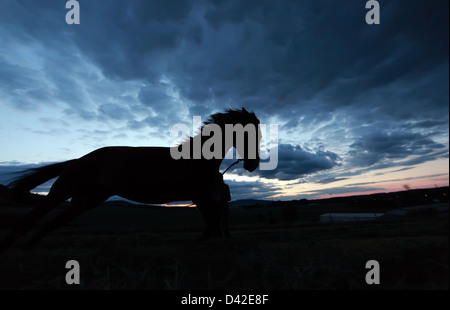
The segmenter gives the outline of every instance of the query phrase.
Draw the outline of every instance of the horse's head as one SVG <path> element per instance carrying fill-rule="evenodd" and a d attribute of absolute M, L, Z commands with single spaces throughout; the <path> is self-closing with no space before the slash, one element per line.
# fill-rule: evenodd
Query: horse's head
<path fill-rule="evenodd" d="M 239 152 L 240 159 L 244 161 L 244 168 L 251 172 L 255 170 L 258 167 L 260 159 L 259 154 L 259 147 L 261 138 L 261 134 L 259 126 L 260 122 L 253 112 L 248 112 L 244 107 L 242 110 L 236 109 L 229 109 L 224 112 L 211 115 L 210 119 L 206 121 L 202 130 L 205 130 L 209 126 L 216 125 L 220 127 L 222 135 L 223 149 L 223 157 L 232 146 Z"/>
<path fill-rule="evenodd" d="M 260 121 L 253 112 L 249 112 L 243 107 L 242 110 L 238 111 L 239 117 L 238 117 L 235 125 L 236 133 L 233 139 L 233 145 L 239 154 L 241 159 L 243 159 L 244 163 L 244 167 L 247 171 L 252 172 L 259 166 L 260 159 L 259 154 L 259 149 L 261 137 L 261 132 L 259 127 Z M 238 125 L 241 124 L 242 128 Z"/>

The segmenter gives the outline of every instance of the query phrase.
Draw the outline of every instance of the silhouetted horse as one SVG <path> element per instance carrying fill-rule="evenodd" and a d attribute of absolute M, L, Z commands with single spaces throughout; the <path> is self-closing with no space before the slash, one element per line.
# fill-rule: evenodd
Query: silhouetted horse
<path fill-rule="evenodd" d="M 258 127 L 259 121 L 254 113 L 249 113 L 243 107 L 242 111 L 230 109 L 222 113 L 213 114 L 203 125 L 199 134 L 181 143 L 177 148 L 189 147 L 190 158 L 173 159 L 170 147 L 106 147 L 98 149 L 78 159 L 50 165 L 30 170 L 28 174 L 16 180 L 9 185 L 12 191 L 18 193 L 26 193 L 35 187 L 53 178 L 57 177 L 44 201 L 22 219 L 6 238 L 2 248 L 8 248 L 14 241 L 32 228 L 35 223 L 51 210 L 71 197 L 70 205 L 58 215 L 43 225 L 29 242 L 30 246 L 36 244 L 39 240 L 59 226 L 68 222 L 81 213 L 97 206 L 113 195 L 142 203 L 162 203 L 191 200 L 200 211 L 207 226 L 202 237 L 221 236 L 221 215 L 228 215 L 229 188 L 223 181 L 219 168 L 224 157 L 231 147 L 235 147 L 244 163 L 244 168 L 252 173 L 259 165 L 259 145 L 261 137 Z M 198 144 L 194 141 L 198 138 L 202 147 L 208 137 L 202 134 L 205 128 L 212 125 L 221 128 L 221 139 L 220 158 L 206 158 L 202 152 L 200 159 L 193 159 L 193 153 Z M 231 141 L 225 137 L 227 124 L 234 125 L 238 124 L 255 126 L 257 133 L 253 140 L 250 134 L 244 134 L 244 143 L 237 143 L 240 139 L 235 132 Z M 252 148 L 257 150 L 256 156 L 249 156 Z M 227 220 L 224 218 L 224 228 L 227 234 Z"/>

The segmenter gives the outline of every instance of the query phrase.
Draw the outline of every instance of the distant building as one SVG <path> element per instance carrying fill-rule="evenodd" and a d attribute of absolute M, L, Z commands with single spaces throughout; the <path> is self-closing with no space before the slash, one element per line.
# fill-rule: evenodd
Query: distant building
<path fill-rule="evenodd" d="M 319 221 L 323 223 L 338 222 L 351 222 L 366 221 L 375 220 L 384 215 L 384 213 L 327 213 L 320 215 Z"/>

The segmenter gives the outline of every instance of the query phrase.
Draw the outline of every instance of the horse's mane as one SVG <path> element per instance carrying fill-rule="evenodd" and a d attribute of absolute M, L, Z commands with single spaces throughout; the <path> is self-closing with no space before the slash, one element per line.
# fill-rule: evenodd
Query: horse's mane
<path fill-rule="evenodd" d="M 202 128 L 206 125 L 211 124 L 215 124 L 219 125 L 230 124 L 236 123 L 236 120 L 238 120 L 243 117 L 252 117 L 256 119 L 256 115 L 252 112 L 247 112 L 244 108 L 244 110 L 239 109 L 227 108 L 224 112 L 220 112 L 218 113 L 212 114 L 208 120 L 204 122 L 204 124 Z"/>
<path fill-rule="evenodd" d="M 215 113 L 210 116 L 202 125 L 196 132 L 195 137 L 202 132 L 205 126 L 212 124 L 218 125 L 222 128 L 227 124 L 234 124 L 239 123 L 247 119 L 251 121 L 259 122 L 255 114 L 256 113 L 246 111 L 245 109 L 232 108 L 228 108 L 221 112 Z M 189 136 L 182 140 L 179 144 L 180 145 L 184 143 L 192 141 L 193 136 Z"/>

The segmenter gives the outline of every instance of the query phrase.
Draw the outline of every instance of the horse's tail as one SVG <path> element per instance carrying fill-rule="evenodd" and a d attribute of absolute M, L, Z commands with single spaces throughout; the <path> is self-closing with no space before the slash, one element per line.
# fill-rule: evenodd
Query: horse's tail
<path fill-rule="evenodd" d="M 8 184 L 10 191 L 16 195 L 21 195 L 27 193 L 39 185 L 60 175 L 65 168 L 76 160 L 76 159 L 71 160 L 59 163 L 52 164 L 36 168 L 32 168 L 24 171 L 25 175 L 19 177 L 14 180 Z"/>

